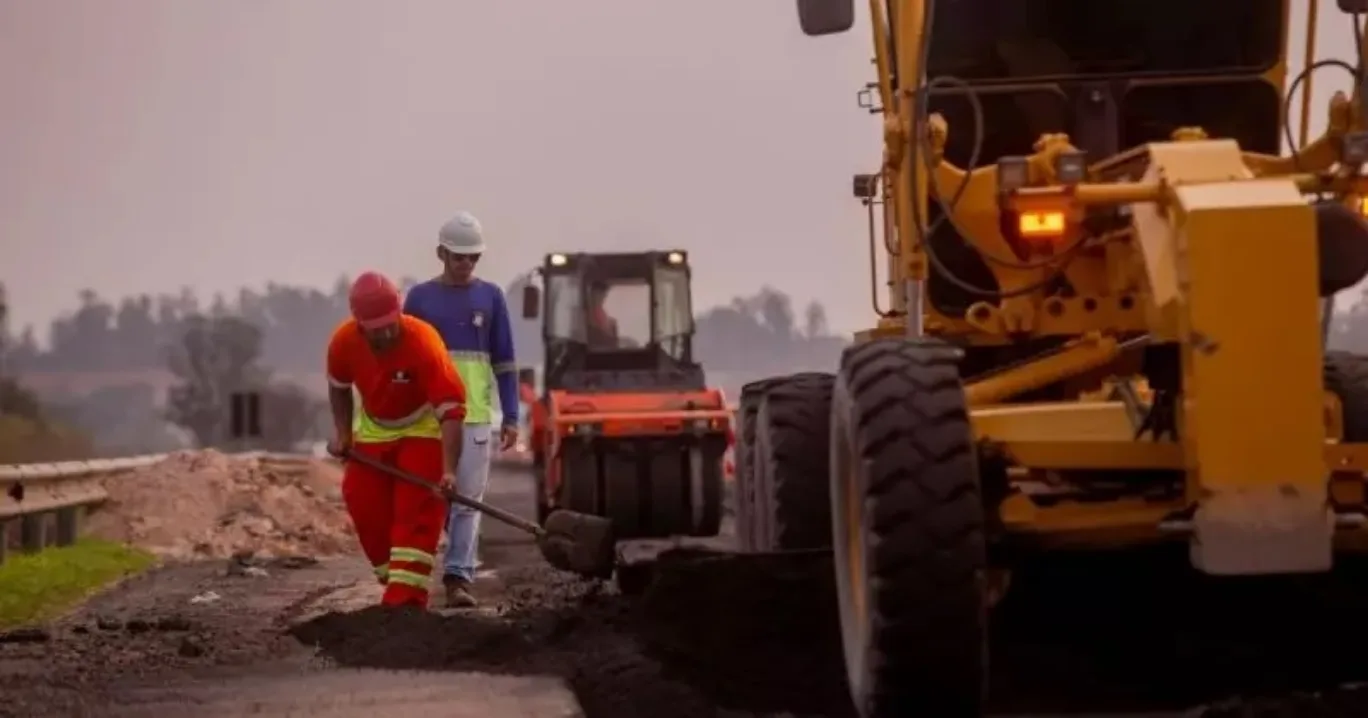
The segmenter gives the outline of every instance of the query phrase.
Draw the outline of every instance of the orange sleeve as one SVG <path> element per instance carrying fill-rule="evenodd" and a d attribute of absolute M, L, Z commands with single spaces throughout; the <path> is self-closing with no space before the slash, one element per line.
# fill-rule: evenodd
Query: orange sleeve
<path fill-rule="evenodd" d="M 355 328 L 352 321 L 348 320 L 340 324 L 334 331 L 329 342 L 326 359 L 326 371 L 330 387 L 340 389 L 350 389 L 355 380 L 353 366 L 354 339 Z"/>
<path fill-rule="evenodd" d="M 440 421 L 459 421 L 464 419 L 466 414 L 466 394 L 464 384 L 460 378 L 440 336 L 434 328 L 422 321 L 415 321 L 412 333 L 417 340 L 413 347 L 420 355 L 416 363 L 420 368 L 423 387 L 428 401 Z"/>

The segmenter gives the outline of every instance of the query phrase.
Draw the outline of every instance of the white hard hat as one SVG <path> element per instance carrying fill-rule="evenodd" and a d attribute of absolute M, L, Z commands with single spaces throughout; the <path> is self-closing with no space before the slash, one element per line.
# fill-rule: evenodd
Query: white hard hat
<path fill-rule="evenodd" d="M 461 211 L 443 225 L 439 233 L 439 246 L 454 254 L 480 254 L 485 252 L 486 248 L 481 225 L 477 218 L 469 212 Z"/>

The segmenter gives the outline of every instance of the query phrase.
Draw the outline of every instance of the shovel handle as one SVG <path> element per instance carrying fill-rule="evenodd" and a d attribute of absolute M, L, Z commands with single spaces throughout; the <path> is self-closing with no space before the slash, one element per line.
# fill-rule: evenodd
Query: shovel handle
<path fill-rule="evenodd" d="M 477 500 L 461 495 L 454 490 L 444 491 L 441 487 L 403 470 L 368 456 L 349 450 L 343 458 L 350 460 L 399 480 L 427 489 L 448 502 L 462 505 L 480 512 L 539 538 L 543 536 L 545 532 L 540 526 L 520 516 Z"/>

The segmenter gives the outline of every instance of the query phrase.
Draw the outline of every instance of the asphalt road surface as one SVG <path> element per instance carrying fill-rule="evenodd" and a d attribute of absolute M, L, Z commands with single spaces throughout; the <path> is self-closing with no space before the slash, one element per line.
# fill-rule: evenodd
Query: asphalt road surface
<path fill-rule="evenodd" d="M 545 568 L 529 540 L 488 520 L 482 549 L 481 610 L 456 614 L 374 611 L 379 590 L 360 559 L 219 562 L 168 566 L 119 586 L 44 631 L 8 636 L 0 644 L 0 717 L 348 716 L 602 718 L 847 718 L 828 564 L 820 556 L 666 563 L 654 590 L 639 598 L 622 597 L 612 586 L 582 582 Z M 1181 570 L 1181 556 L 1149 555 L 1098 560 L 1072 558 L 1019 577 L 995 618 L 992 706 L 997 715 L 1158 716 L 1368 716 L 1368 692 L 1342 686 L 1368 676 L 1368 604 L 1359 571 L 1335 579 L 1209 587 Z M 517 471 L 499 471 L 489 499 L 530 514 L 529 478 Z"/>

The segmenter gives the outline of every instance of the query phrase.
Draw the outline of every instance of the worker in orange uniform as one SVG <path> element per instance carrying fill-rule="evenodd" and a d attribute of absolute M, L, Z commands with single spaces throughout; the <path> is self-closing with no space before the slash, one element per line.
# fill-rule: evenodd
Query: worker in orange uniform
<path fill-rule="evenodd" d="M 330 402 L 336 435 L 328 450 L 335 455 L 358 452 L 452 490 L 463 443 L 465 389 L 436 330 L 421 320 L 401 313 L 400 295 L 394 284 L 379 273 L 365 272 L 356 279 L 349 293 L 351 316 L 334 331 L 326 354 Z M 353 462 L 346 465 L 341 492 L 363 550 L 385 588 L 382 604 L 427 606 L 430 579 L 437 547 L 449 505 L 433 493 Z M 353 401 L 353 388 L 360 399 Z"/>

